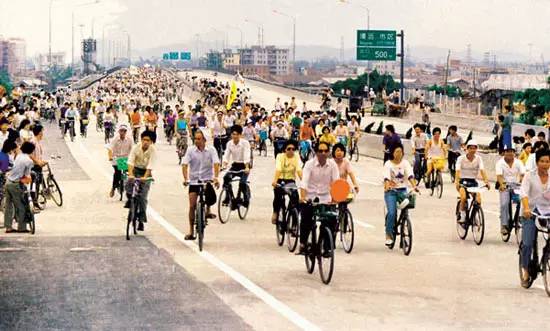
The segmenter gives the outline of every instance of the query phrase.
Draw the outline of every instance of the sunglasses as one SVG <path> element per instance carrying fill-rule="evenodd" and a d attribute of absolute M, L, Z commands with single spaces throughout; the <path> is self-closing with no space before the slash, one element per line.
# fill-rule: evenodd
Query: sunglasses
<path fill-rule="evenodd" d="M 295 148 L 289 147 L 291 148 L 287 148 L 286 151 L 295 151 Z"/>
<path fill-rule="evenodd" d="M 327 149 L 319 149 L 318 152 L 321 153 L 327 153 L 330 151 Z"/>

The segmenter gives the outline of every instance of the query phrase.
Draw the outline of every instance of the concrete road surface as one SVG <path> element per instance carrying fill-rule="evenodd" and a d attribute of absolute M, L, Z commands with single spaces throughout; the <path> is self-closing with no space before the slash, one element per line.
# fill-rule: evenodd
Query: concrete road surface
<path fill-rule="evenodd" d="M 77 329 L 92 318 L 79 321 L 80 315 L 98 318 L 99 308 L 86 302 L 102 299 L 110 308 L 120 309 L 120 321 L 128 318 L 117 299 L 134 306 L 136 316 L 149 316 L 151 308 L 159 317 L 169 313 L 176 320 L 152 319 L 154 330 L 195 329 L 195 320 L 189 320 L 186 314 L 192 314 L 195 308 L 213 318 L 212 330 L 242 330 L 249 327 L 256 330 L 382 330 L 547 329 L 550 322 L 547 312 L 548 302 L 541 280 L 537 280 L 531 290 L 524 290 L 519 286 L 517 246 L 513 237 L 508 244 L 500 241 L 497 194 L 493 191 L 485 192 L 483 204 L 487 226 L 484 243 L 477 247 L 470 236 L 464 241 L 457 238 L 454 213 L 457 195 L 446 176 L 443 198 L 438 199 L 423 191 L 411 215 L 414 231 L 413 249 L 410 256 L 404 256 L 399 249 L 389 250 L 384 246 L 384 207 L 381 183 L 382 161 L 364 158 L 353 164 L 362 188 L 351 207 L 356 227 L 356 241 L 352 254 L 346 254 L 338 243 L 333 280 L 328 286 L 321 283 L 318 273 L 307 274 L 303 257 L 289 254 L 286 248 L 276 246 L 274 226 L 270 223 L 274 158 L 255 156 L 254 168 L 250 177 L 252 194 L 251 209 L 246 220 L 232 219 L 226 225 L 212 220 L 206 229 L 205 249 L 201 254 L 194 243 L 182 241 L 187 229 L 187 191 L 183 186 L 174 146 L 167 145 L 161 134 L 157 145 L 159 159 L 150 195 L 149 221 L 144 232 L 127 243 L 124 237 L 126 210 L 119 201 L 107 197 L 112 169 L 107 160 L 102 136 L 91 129 L 88 138 L 67 142 L 70 152 L 87 177 L 83 179 L 61 181 L 67 201 L 62 208 L 50 207 L 39 216 L 36 237 L 16 236 L 0 239 L 0 273 L 2 297 L 10 296 L 0 301 L 0 319 L 6 321 L 5 313 L 15 315 L 26 327 L 29 322 L 21 305 L 32 307 L 54 306 L 41 314 L 57 320 L 73 316 L 72 329 Z M 121 283 L 139 292 L 139 297 L 119 296 Z M 120 324 L 107 320 L 89 329 L 117 329 Z M 93 252 L 66 252 L 70 247 L 102 247 Z M 43 282 L 55 285 L 56 291 L 36 293 L 37 289 L 44 288 Z M 75 302 L 72 294 L 94 298 Z M 49 261 L 59 261 L 56 268 L 47 267 Z M 81 274 L 88 275 L 90 283 L 78 279 Z M 197 323 L 197 328 L 207 328 L 207 324 Z M 43 328 L 56 329 L 54 323 Z M 29 298 L 31 302 L 21 302 L 21 298 Z M 74 288 L 75 284 L 83 284 L 81 289 Z M 26 263 L 14 263 L 18 258 Z"/>

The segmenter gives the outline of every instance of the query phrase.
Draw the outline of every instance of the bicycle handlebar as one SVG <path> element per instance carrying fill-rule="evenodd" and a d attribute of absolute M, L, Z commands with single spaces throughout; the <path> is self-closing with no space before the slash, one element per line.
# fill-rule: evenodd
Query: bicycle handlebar
<path fill-rule="evenodd" d="M 538 231 L 546 233 L 550 233 L 550 215 L 547 216 L 538 214 L 538 213 L 534 211 L 530 213 L 535 217 L 535 225 Z"/>

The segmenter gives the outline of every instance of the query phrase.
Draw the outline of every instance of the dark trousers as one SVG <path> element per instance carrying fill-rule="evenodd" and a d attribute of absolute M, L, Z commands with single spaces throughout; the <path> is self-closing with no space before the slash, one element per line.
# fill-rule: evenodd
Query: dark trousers
<path fill-rule="evenodd" d="M 5 199 L 4 222 L 6 229 L 11 229 L 14 217 L 18 225 L 18 230 L 21 231 L 26 229 L 26 222 L 25 218 L 26 212 L 26 204 L 29 203 L 25 199 L 24 188 L 23 184 L 17 182 L 13 182 L 7 181 L 5 189 Z"/>
<path fill-rule="evenodd" d="M 225 150 L 227 142 L 227 137 L 225 136 L 218 136 L 214 137 L 214 146 L 219 156 L 223 156 L 223 154 Z"/>
<path fill-rule="evenodd" d="M 303 204 L 299 206 L 301 210 L 300 229 L 300 243 L 305 245 L 308 237 L 311 232 L 313 225 L 313 216 L 314 208 L 310 205 Z M 335 219 L 330 221 L 327 225 L 331 231 L 334 241 L 336 230 L 337 220 Z M 321 231 L 321 229 L 317 229 L 317 231 Z M 328 247 L 325 247 L 326 250 Z"/>
<path fill-rule="evenodd" d="M 140 217 L 140 221 L 147 222 L 147 217 L 146 210 L 147 212 L 148 194 L 151 183 L 149 182 L 142 182 L 137 196 L 137 201 L 136 201 L 139 205 L 139 209 L 141 212 Z M 128 200 L 130 200 L 132 194 L 134 182 L 129 180 L 126 185 L 126 189 Z M 145 174 L 146 170 L 139 168 L 134 168 L 134 174 L 135 178 L 141 178 Z"/>
<path fill-rule="evenodd" d="M 276 187 L 274 188 L 273 211 L 274 213 L 278 213 L 283 206 L 284 206 L 285 200 L 284 201 L 285 195 L 285 189 L 281 187 Z M 294 191 L 291 197 L 290 196 L 291 202 L 291 204 L 297 204 L 299 199 L 297 190 L 295 193 Z M 283 185 L 293 183 L 295 183 L 295 180 L 291 180 L 279 179 L 278 178 L 277 183 Z"/>
<path fill-rule="evenodd" d="M 40 186 L 42 182 L 43 172 L 41 167 L 36 165 L 32 167 L 31 177 L 32 181 L 31 186 L 31 195 L 33 203 L 36 206 L 38 202 L 38 195 L 40 191 Z"/>
<path fill-rule="evenodd" d="M 122 177 L 122 173 L 121 170 L 118 169 L 117 165 L 113 165 L 114 172 L 113 176 L 112 185 L 112 189 L 113 191 L 117 188 L 119 187 Z"/>
<path fill-rule="evenodd" d="M 249 193 L 247 189 L 247 184 L 248 174 L 242 172 L 237 174 L 231 173 L 225 173 L 223 180 L 223 186 L 232 193 L 231 180 L 236 177 L 239 177 L 239 192 L 242 192 L 243 201 L 245 204 L 248 203 L 249 197 Z M 233 163 L 231 166 L 230 171 L 240 171 L 245 169 L 245 163 Z M 233 193 L 232 196 L 236 196 Z"/>

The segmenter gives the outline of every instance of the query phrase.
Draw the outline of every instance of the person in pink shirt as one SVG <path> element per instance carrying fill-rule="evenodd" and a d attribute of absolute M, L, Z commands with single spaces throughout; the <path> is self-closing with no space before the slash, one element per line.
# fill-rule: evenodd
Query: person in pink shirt
<path fill-rule="evenodd" d="M 357 183 L 356 178 L 351 166 L 350 162 L 345 158 L 346 154 L 346 148 L 342 143 L 338 143 L 333 146 L 332 151 L 332 156 L 338 167 L 339 171 L 340 178 L 346 180 L 350 178 L 353 185 L 354 190 L 355 194 L 359 192 L 359 187 Z"/>

